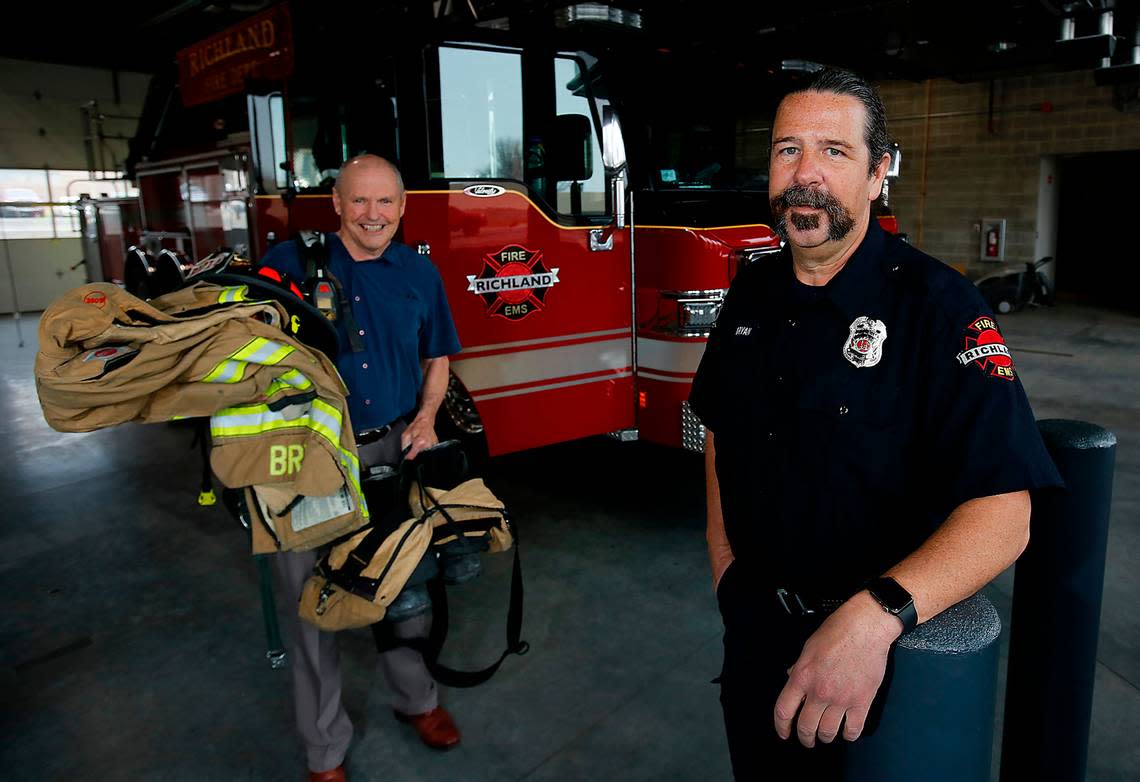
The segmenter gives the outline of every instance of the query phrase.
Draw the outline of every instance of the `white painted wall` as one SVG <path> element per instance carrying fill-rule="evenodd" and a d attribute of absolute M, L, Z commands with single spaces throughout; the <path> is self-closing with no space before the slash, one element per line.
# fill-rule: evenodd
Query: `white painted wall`
<path fill-rule="evenodd" d="M 81 263 L 75 271 L 69 268 L 82 260 L 81 242 L 78 238 L 59 239 L 27 239 L 0 241 L 0 313 L 14 312 L 11 279 L 14 274 L 16 282 L 15 292 L 21 312 L 41 311 L 62 293 L 87 281 L 85 268 Z"/>
<path fill-rule="evenodd" d="M 1048 256 L 1056 257 L 1057 243 L 1060 182 L 1059 177 L 1059 168 L 1056 155 L 1045 155 L 1041 159 L 1038 187 L 1036 230 L 1034 256 L 1035 261 Z M 1045 267 L 1045 272 L 1052 283 L 1055 270 L 1055 263 Z"/>
<path fill-rule="evenodd" d="M 87 170 L 88 164 L 85 149 L 81 107 L 94 99 L 102 113 L 129 119 L 107 119 L 103 124 L 104 135 L 132 137 L 151 77 L 147 74 L 123 72 L 0 58 L 0 168 Z M 8 260 L 16 277 L 15 294 L 22 312 L 41 310 L 62 293 L 86 281 L 83 267 L 68 271 L 82 257 L 79 238 L 41 239 L 0 239 L 0 312 L 13 312 L 13 294 Z M 127 141 L 109 138 L 101 145 L 103 166 L 110 171 L 122 166 L 127 153 Z"/>

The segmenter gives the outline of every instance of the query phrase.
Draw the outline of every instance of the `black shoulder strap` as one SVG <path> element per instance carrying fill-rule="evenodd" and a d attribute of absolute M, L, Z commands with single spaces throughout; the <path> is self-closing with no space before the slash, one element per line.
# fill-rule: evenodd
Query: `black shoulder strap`
<path fill-rule="evenodd" d="M 494 675 L 509 655 L 525 655 L 529 650 L 529 643 L 520 639 L 523 613 L 523 587 L 517 534 L 514 534 L 514 558 L 506 628 L 507 646 L 496 661 L 482 669 L 474 671 L 462 671 L 440 664 L 439 658 L 447 636 L 449 619 L 448 602 L 442 576 L 437 576 L 426 583 L 432 605 L 432 624 L 427 638 L 397 638 L 391 628 L 391 623 L 383 621 L 372 626 L 378 650 L 382 652 L 402 645 L 420 651 L 426 667 L 436 681 L 448 687 L 470 688 L 486 682 Z"/>
<path fill-rule="evenodd" d="M 306 284 L 317 276 L 319 271 L 323 272 L 327 270 L 327 249 L 323 232 L 315 231 L 300 231 L 295 238 L 299 254 L 305 266 L 305 280 Z"/>
<path fill-rule="evenodd" d="M 360 352 L 365 349 L 359 334 L 359 329 L 349 302 L 341 284 L 328 268 L 329 251 L 325 234 L 319 231 L 300 231 L 295 238 L 299 254 L 305 266 L 305 277 L 303 288 L 306 294 L 311 300 L 316 281 L 321 278 L 327 278 L 335 290 L 337 303 L 337 314 L 343 325 L 353 352 Z"/>
<path fill-rule="evenodd" d="M 430 580 L 427 586 L 432 605 L 432 622 L 428 638 L 396 638 L 389 622 L 382 622 L 372 628 L 379 652 L 398 646 L 406 646 L 421 652 L 425 665 L 436 681 L 446 686 L 468 688 L 484 683 L 494 675 L 508 656 L 527 654 L 530 645 L 521 639 L 524 596 L 518 534 L 515 524 L 508 524 L 514 548 L 511 584 L 506 628 L 507 646 L 496 661 L 481 670 L 471 671 L 460 671 L 441 664 L 439 658 L 448 633 L 449 611 L 446 590 L 441 574 Z M 449 514 L 436 502 L 434 507 L 444 514 L 447 523 L 440 526 L 449 532 L 462 534 Z M 423 491 L 421 471 L 420 476 L 421 502 L 432 498 Z"/>

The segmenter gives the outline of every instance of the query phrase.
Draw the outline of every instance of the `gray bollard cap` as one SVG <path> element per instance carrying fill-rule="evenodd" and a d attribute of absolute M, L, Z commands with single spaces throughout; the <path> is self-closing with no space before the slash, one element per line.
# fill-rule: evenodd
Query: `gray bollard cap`
<path fill-rule="evenodd" d="M 1043 419 L 1038 421 L 1038 428 L 1047 446 L 1051 449 L 1067 449 L 1082 450 L 1114 447 L 1118 443 L 1115 434 L 1095 424 L 1082 421 L 1066 419 Z"/>
<path fill-rule="evenodd" d="M 917 626 L 913 631 L 900 637 L 897 642 L 898 647 L 926 653 L 956 655 L 977 653 L 992 644 L 1000 635 L 1001 621 L 997 611 L 989 599 L 979 593 L 952 606 L 937 616 Z"/>

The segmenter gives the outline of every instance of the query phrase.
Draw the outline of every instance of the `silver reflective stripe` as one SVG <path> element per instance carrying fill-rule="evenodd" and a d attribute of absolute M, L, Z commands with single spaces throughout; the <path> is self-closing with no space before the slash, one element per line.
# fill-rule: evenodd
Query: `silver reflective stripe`
<path fill-rule="evenodd" d="M 311 421 L 316 424 L 324 427 L 329 430 L 334 440 L 339 441 L 341 430 L 341 425 L 340 421 L 323 412 L 313 408 L 308 411 L 308 416 Z"/>
<path fill-rule="evenodd" d="M 275 354 L 287 347 L 283 345 L 266 339 L 264 344 L 260 346 L 250 354 L 241 358 L 249 363 L 264 364 L 270 363 Z M 283 356 L 277 359 L 279 361 Z"/>
<path fill-rule="evenodd" d="M 242 379 L 245 363 L 228 359 L 217 367 L 208 375 L 203 380 L 204 382 L 213 383 L 231 383 Z"/>

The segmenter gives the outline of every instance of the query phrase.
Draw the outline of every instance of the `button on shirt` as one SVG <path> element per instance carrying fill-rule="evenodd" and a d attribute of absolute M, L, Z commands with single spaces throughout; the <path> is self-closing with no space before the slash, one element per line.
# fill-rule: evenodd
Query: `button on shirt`
<path fill-rule="evenodd" d="M 382 426 L 415 409 L 422 384 L 421 360 L 456 354 L 461 349 L 438 270 L 427 258 L 393 241 L 378 259 L 355 262 L 336 234 L 325 235 L 329 271 L 340 282 L 351 309 L 364 350 L 353 353 L 343 317 L 335 323 L 341 349 L 336 365 L 349 391 L 348 404 L 354 430 L 359 431 Z M 288 241 L 272 247 L 261 263 L 289 275 L 295 281 L 305 280 L 305 271 L 296 242 Z"/>
<path fill-rule="evenodd" d="M 735 557 L 776 583 L 828 594 L 848 593 L 913 552 L 959 504 L 974 498 L 1062 483 L 1039 435 L 1033 415 L 997 325 L 976 288 L 950 268 L 884 232 L 873 220 L 863 241 L 841 271 L 825 286 L 806 286 L 796 280 L 789 250 L 741 271 L 733 283 L 694 380 L 690 404 L 713 434 L 725 530 Z"/>

